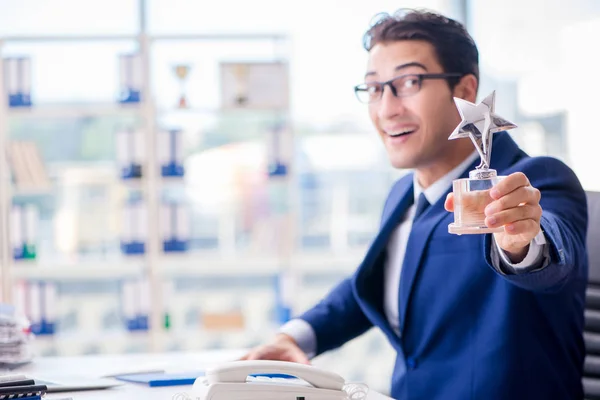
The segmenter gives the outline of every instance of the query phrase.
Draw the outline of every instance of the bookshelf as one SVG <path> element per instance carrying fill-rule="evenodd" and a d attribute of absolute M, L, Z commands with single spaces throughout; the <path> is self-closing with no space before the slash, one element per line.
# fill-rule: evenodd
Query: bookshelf
<path fill-rule="evenodd" d="M 197 217 L 196 238 L 218 241 L 218 246 L 201 245 L 190 253 L 164 253 L 159 235 L 158 218 L 161 192 L 181 188 L 181 177 L 161 177 L 156 142 L 160 125 L 173 116 L 200 120 L 224 114 L 240 116 L 237 129 L 244 130 L 247 115 L 259 114 L 266 109 L 234 110 L 200 102 L 183 109 L 161 103 L 162 89 L 155 86 L 153 71 L 159 68 L 156 55 L 165 52 L 166 47 L 182 43 L 204 45 L 239 43 L 249 44 L 242 55 L 228 54 L 223 57 L 224 62 L 239 60 L 288 62 L 291 40 L 286 34 L 213 33 L 209 34 L 152 34 L 147 31 L 144 16 L 145 1 L 140 1 L 140 27 L 137 35 L 48 35 L 0 37 L 0 61 L 12 44 L 48 43 L 53 46 L 132 42 L 141 56 L 145 79 L 142 83 L 142 101 L 122 104 L 116 100 L 85 103 L 68 100 L 61 104 L 34 104 L 30 107 L 9 107 L 5 96 L 3 63 L 0 62 L 0 205 L 0 264 L 1 300 L 11 302 L 20 283 L 54 283 L 60 290 L 55 312 L 61 316 L 61 328 L 51 335 L 37 335 L 35 352 L 39 355 L 77 355 L 100 353 L 128 353 L 152 351 L 189 351 L 250 347 L 263 342 L 289 316 L 290 308 L 300 311 L 310 307 L 341 279 L 351 274 L 363 258 L 365 249 L 377 227 L 381 208 L 390 183 L 395 177 L 385 169 L 365 171 L 358 167 L 348 173 L 354 177 L 343 183 L 337 175 L 320 181 L 318 189 L 301 181 L 288 158 L 289 173 L 269 179 L 267 197 L 287 198 L 285 206 L 273 210 L 276 218 L 265 227 L 270 247 L 257 249 L 244 242 L 241 246 L 236 225 L 244 214 L 233 207 L 217 214 Z M 145 169 L 150 172 L 139 179 L 121 180 L 118 189 L 138 193 L 147 200 L 148 240 L 144 254 L 116 257 L 55 260 L 13 260 L 10 250 L 10 206 L 13 199 L 57 198 L 62 195 L 56 184 L 46 187 L 17 187 L 12 185 L 3 156 L 8 148 L 11 121 L 43 124 L 50 120 L 75 120 L 114 117 L 141 120 L 145 136 Z M 363 380 L 364 360 L 378 366 L 367 371 L 379 381 L 379 370 L 387 371 L 385 363 L 394 354 L 379 333 L 372 332 L 347 347 L 319 358 L 316 363 L 326 368 L 338 369 L 347 379 Z M 127 330 L 117 311 L 122 307 L 118 283 L 141 279 L 150 285 L 151 298 L 148 329 Z M 369 146 L 355 135 L 358 144 L 342 147 L 346 140 L 312 142 L 312 148 L 320 148 L 313 174 L 323 175 L 320 166 L 344 152 L 355 162 L 353 154 Z M 289 104 L 286 98 L 274 113 L 289 130 Z M 252 43 L 266 43 L 270 53 L 249 54 Z M 370 197 L 369 204 L 356 205 L 356 197 Z M 214 224 L 219 226 L 208 235 L 202 224 Z M 200 73 L 214 76 L 214 72 L 203 63 Z M 165 308 L 173 323 L 166 329 Z M 193 180 L 193 190 L 206 189 Z M 261 138 L 270 143 L 269 131 Z M 381 382 L 386 386 L 389 380 L 385 375 Z M 306 194 L 312 190 L 319 191 L 315 196 Z M 363 239 L 352 239 L 351 234 Z"/>
<path fill-rule="evenodd" d="M 82 35 L 14 36 L 0 37 L 0 60 L 5 56 L 3 48 L 12 44 L 49 43 L 54 44 L 125 42 L 134 42 L 141 64 L 140 100 L 122 103 L 117 98 L 112 102 L 91 103 L 37 104 L 16 107 L 9 105 L 5 80 L 8 72 L 0 61 L 0 171 L 0 259 L 1 301 L 12 303 L 16 297 L 17 282 L 60 282 L 62 286 L 73 282 L 84 281 L 96 284 L 113 280 L 125 281 L 141 277 L 147 282 L 150 300 L 147 328 L 132 332 L 117 332 L 111 335 L 128 345 L 143 337 L 150 351 L 159 351 L 169 346 L 169 335 L 165 332 L 164 289 L 165 281 L 193 277 L 202 279 L 223 271 L 235 275 L 244 270 L 252 271 L 248 275 L 274 277 L 290 267 L 292 243 L 282 243 L 279 252 L 271 257 L 259 256 L 244 259 L 243 269 L 239 264 L 240 258 L 231 256 L 226 253 L 194 255 L 179 253 L 164 253 L 158 217 L 161 213 L 161 194 L 163 189 L 181 184 L 181 177 L 165 177 L 161 175 L 160 166 L 159 121 L 164 114 L 176 112 L 215 115 L 223 110 L 218 107 L 160 108 L 152 81 L 154 64 L 153 53 L 155 46 L 170 43 L 190 42 L 204 44 L 227 42 L 271 42 L 273 51 L 271 63 L 287 63 L 287 48 L 290 38 L 281 34 L 249 34 L 241 33 L 152 35 L 148 31 L 145 14 L 146 0 L 139 0 L 139 33 L 135 35 Z M 57 196 L 56 188 L 51 185 L 33 185 L 25 187 L 14 186 L 5 155 L 10 154 L 10 121 L 15 120 L 32 122 L 61 119 L 69 120 L 115 116 L 135 117 L 140 121 L 140 130 L 144 132 L 143 143 L 144 158 L 141 178 L 122 180 L 121 185 L 124 191 L 138 192 L 145 204 L 146 235 L 143 254 L 129 254 L 115 259 L 44 262 L 37 260 L 14 260 L 11 247 L 11 204 L 15 197 L 35 198 L 41 196 Z M 40 343 L 64 346 L 68 343 L 90 343 L 96 335 L 84 333 L 74 336 L 70 333 L 41 336 Z M 282 223 L 278 226 L 284 240 L 293 240 L 288 211 L 281 214 Z M 274 175 L 271 184 L 285 191 L 293 178 L 289 170 L 287 174 Z M 288 102 L 286 98 L 281 108 L 274 110 L 285 124 L 289 123 Z M 282 160 L 290 168 L 289 160 Z M 240 62 L 244 63 L 244 56 L 240 56 Z M 294 193 L 287 189 L 288 197 Z"/>

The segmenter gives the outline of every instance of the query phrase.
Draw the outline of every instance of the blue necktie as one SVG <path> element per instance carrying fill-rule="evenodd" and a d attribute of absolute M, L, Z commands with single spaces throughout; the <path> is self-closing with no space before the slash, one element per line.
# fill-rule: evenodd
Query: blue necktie
<path fill-rule="evenodd" d="M 419 197 L 417 202 L 415 215 L 413 220 L 417 220 L 419 217 L 429 206 L 430 205 L 425 196 L 423 192 L 419 196 Z"/>

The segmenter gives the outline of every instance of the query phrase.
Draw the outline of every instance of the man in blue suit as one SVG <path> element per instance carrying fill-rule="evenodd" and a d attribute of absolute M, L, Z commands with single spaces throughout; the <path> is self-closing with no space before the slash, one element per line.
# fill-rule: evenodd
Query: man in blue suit
<path fill-rule="evenodd" d="M 502 232 L 482 235 L 450 235 L 447 227 L 453 220 L 452 180 L 466 177 L 479 161 L 470 140 L 447 140 L 461 121 L 453 97 L 475 102 L 478 86 L 478 51 L 472 39 L 461 24 L 435 13 L 411 12 L 381 17 L 364 36 L 369 61 L 364 83 L 355 88 L 358 97 L 368 104 L 369 114 L 394 167 L 415 170 L 394 184 L 384 206 L 381 227 L 357 271 L 334 288 L 320 303 L 282 327 L 281 332 L 271 342 L 253 349 L 245 359 L 275 359 L 308 363 L 310 358 L 340 346 L 376 326 L 386 335 L 397 354 L 391 385 L 391 396 L 406 400 L 583 399 L 581 379 L 584 355 L 583 328 L 584 295 L 587 278 L 587 256 L 586 251 L 587 209 L 584 191 L 574 173 L 558 160 L 547 157 L 528 157 L 505 132 L 494 135 L 491 167 L 506 177 L 489 193 L 493 200 L 486 208 L 486 226 L 504 228 Z"/>

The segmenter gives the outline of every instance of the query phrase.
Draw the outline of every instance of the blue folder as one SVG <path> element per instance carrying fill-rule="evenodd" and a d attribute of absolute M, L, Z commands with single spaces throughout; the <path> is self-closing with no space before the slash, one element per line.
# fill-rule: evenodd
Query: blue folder
<path fill-rule="evenodd" d="M 192 385 L 198 377 L 204 376 L 204 372 L 195 371 L 197 372 L 175 373 L 158 373 L 136 374 L 124 375 L 116 376 L 115 378 L 122 381 L 134 383 L 146 384 L 151 387 L 171 386 L 188 385 Z"/>
<path fill-rule="evenodd" d="M 185 385 L 192 385 L 198 377 L 204 376 L 204 371 L 194 371 L 196 372 L 172 373 L 157 373 L 137 374 L 133 374 L 116 376 L 115 378 L 122 381 L 134 383 L 145 384 L 151 387 L 176 386 Z M 282 374 L 253 374 L 250 376 L 257 377 L 284 378 L 294 378 L 293 376 Z"/>

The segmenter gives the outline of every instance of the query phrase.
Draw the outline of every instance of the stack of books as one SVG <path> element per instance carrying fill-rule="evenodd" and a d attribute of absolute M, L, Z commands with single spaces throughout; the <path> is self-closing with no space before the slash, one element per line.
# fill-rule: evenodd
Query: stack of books
<path fill-rule="evenodd" d="M 0 400 L 10 399 L 31 400 L 41 400 L 46 393 L 47 389 L 47 385 L 42 385 L 36 384 L 34 380 L 18 375 L 0 375 Z"/>
<path fill-rule="evenodd" d="M 32 361 L 33 357 L 32 343 L 34 335 L 31 332 L 29 321 L 18 314 L 13 306 L 4 304 L 0 304 L 0 369 L 11 369 L 15 367 Z M 0 400 L 2 399 L 0 393 Z"/>

